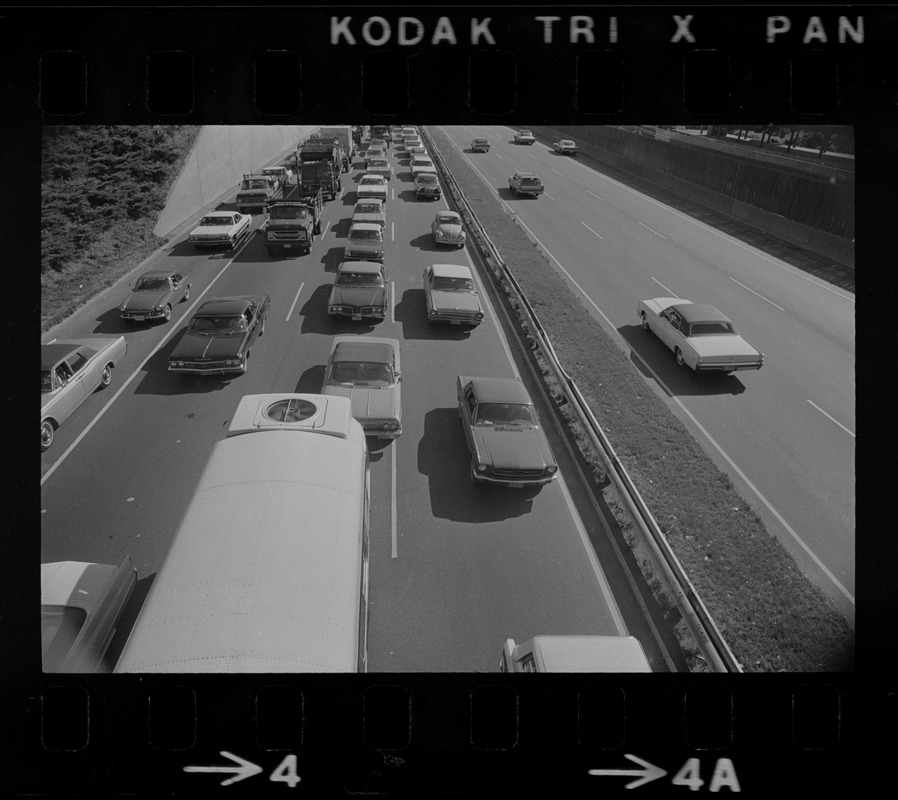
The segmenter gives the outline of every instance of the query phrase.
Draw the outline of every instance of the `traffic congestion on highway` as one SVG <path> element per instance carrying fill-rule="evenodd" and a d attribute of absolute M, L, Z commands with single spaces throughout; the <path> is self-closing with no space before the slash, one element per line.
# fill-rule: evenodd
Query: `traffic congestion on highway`
<path fill-rule="evenodd" d="M 581 519 L 565 483 L 563 443 L 528 375 L 522 375 L 496 318 L 496 311 L 466 248 L 462 222 L 430 180 L 437 172 L 415 128 L 389 130 L 390 146 L 366 129 L 318 218 L 311 198 L 308 253 L 268 252 L 265 213 L 242 213 L 227 202 L 210 211 L 142 271 L 130 289 L 145 318 L 134 314 L 135 300 L 123 298 L 86 328 L 121 345 L 99 392 L 83 394 L 73 418 L 42 418 L 43 563 L 120 564 L 128 557 L 141 580 L 159 572 L 218 433 L 244 396 L 276 392 L 349 397 L 353 415 L 366 429 L 370 453 L 370 535 L 367 664 L 368 671 L 496 671 L 505 641 L 557 636 L 626 638 L 640 607 L 630 588 L 612 588 L 590 540 L 600 523 Z M 295 153 L 281 165 L 295 172 L 284 199 L 300 203 L 301 163 Z M 655 669 L 669 669 L 656 644 L 644 641 Z M 49 346 L 58 350 L 83 337 L 74 329 Z M 651 668 L 635 636 L 639 671 Z"/>
<path fill-rule="evenodd" d="M 727 245 L 717 235 L 606 179 L 600 187 L 569 138 L 536 148 L 531 131 L 467 126 L 427 129 L 401 125 L 326 127 L 277 162 L 247 175 L 232 197 L 202 212 L 111 299 L 99 298 L 42 346 L 42 564 L 70 566 L 46 571 L 56 598 L 94 581 L 93 605 L 65 610 L 58 599 L 44 614 L 44 641 L 63 663 L 62 647 L 88 648 L 99 670 L 111 670 L 146 599 L 169 554 L 196 513 L 194 492 L 245 397 L 326 406 L 326 398 L 345 398 L 368 443 L 359 661 L 370 672 L 579 671 L 675 671 L 681 666 L 649 619 L 640 592 L 607 534 L 605 518 L 580 498 L 581 469 L 543 388 L 502 323 L 500 304 L 429 148 L 434 140 L 472 168 L 607 328 L 628 344 L 706 449 L 756 498 L 771 527 L 834 586 L 832 594 L 853 605 L 853 485 L 829 467 L 828 454 L 853 465 L 853 397 L 835 376 L 853 367 L 853 333 L 843 293 L 814 287 L 818 314 L 803 310 L 791 319 L 774 311 L 808 296 L 802 283 L 747 261 L 742 274 L 759 278 L 736 305 L 732 277 L 720 282 L 711 265 Z M 747 376 L 729 395 L 702 388 L 700 373 Z M 601 201 L 604 217 L 580 217 L 585 194 Z M 279 524 L 260 499 L 252 529 Z M 93 576 L 98 566 L 121 565 L 105 590 Z M 596 243 L 620 269 L 596 270 Z M 826 319 L 823 341 L 799 351 Z M 100 613 L 105 592 L 114 599 L 115 614 Z M 660 349 L 633 338 L 640 327 Z M 763 389 L 742 393 L 755 376 Z"/>

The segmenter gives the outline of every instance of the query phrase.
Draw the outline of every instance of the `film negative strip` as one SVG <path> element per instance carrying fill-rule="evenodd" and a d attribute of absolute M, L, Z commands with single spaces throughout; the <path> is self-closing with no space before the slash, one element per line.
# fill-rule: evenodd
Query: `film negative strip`
<path fill-rule="evenodd" d="M 2 601 L 5 650 L 3 791 L 6 795 L 206 794 L 610 794 L 799 793 L 804 796 L 846 796 L 880 779 L 895 708 L 891 635 L 895 581 L 886 573 L 896 550 L 879 516 L 890 470 L 874 469 L 880 448 L 861 449 L 856 490 L 859 527 L 870 535 L 857 544 L 861 615 L 854 621 L 855 574 L 838 573 L 843 613 L 851 619 L 851 656 L 824 670 L 795 671 L 720 664 L 691 672 L 680 658 L 660 658 L 646 641 L 653 674 L 625 675 L 626 661 L 584 674 L 569 660 L 554 674 L 513 675 L 546 668 L 532 648 L 520 661 L 502 642 L 572 630 L 540 630 L 545 621 L 582 612 L 537 597 L 546 576 L 514 570 L 515 533 L 528 525 L 518 511 L 493 530 L 491 558 L 504 566 L 488 579 L 473 563 L 486 551 L 471 550 L 456 575 L 423 569 L 449 560 L 449 538 L 414 551 L 423 571 L 398 585 L 389 550 L 397 499 L 372 502 L 370 550 L 362 576 L 367 637 L 348 657 L 365 665 L 361 674 L 329 674 L 331 667 L 214 674 L 194 666 L 137 675 L 43 671 L 37 618 L 38 564 L 122 563 L 123 546 L 141 549 L 136 581 L 120 626 L 133 625 L 143 601 L 193 603 L 189 588 L 153 592 L 163 563 L 219 431 L 220 419 L 192 449 L 149 449 L 150 467 L 136 466 L 147 454 L 115 451 L 111 434 L 81 459 L 78 478 L 43 461 L 40 530 L 34 531 L 31 476 L 17 467 L 30 446 L 21 431 L 10 431 L 8 572 L 13 588 Z M 29 265 L 45 242 L 47 173 L 41 137 L 49 126 L 219 126 L 228 133 L 247 126 L 312 130 L 338 120 L 365 136 L 406 123 L 430 145 L 450 126 L 461 137 L 502 130 L 503 141 L 526 129 L 551 153 L 555 137 L 594 143 L 587 129 L 612 128 L 660 142 L 690 132 L 706 141 L 743 127 L 757 137 L 803 128 L 819 134 L 803 152 L 814 168 L 842 160 L 859 189 L 849 198 L 851 225 L 808 255 L 804 275 L 888 303 L 895 287 L 886 263 L 872 276 L 865 266 L 884 261 L 894 210 L 898 11 L 892 6 L 689 6 L 323 6 L 295 8 L 10 9 L 0 24 L 9 263 Z M 424 536 L 418 508 L 470 530 L 502 516 L 483 501 L 459 511 L 470 500 L 421 494 L 409 483 L 397 503 L 407 505 L 405 546 Z M 20 343 L 41 303 L 34 280 L 15 274 L 6 346 L 14 369 L 26 374 L 37 353 Z M 189 430 L 149 401 L 175 390 L 145 384 L 112 431 L 140 428 L 142 411 L 178 442 Z M 478 623 L 493 602 L 507 613 L 523 602 L 536 629 L 512 631 L 493 642 Z M 110 470 L 113 463 L 123 496 L 158 481 L 156 508 L 137 502 L 130 523 L 102 492 Z M 865 323 L 867 304 L 857 326 L 858 364 L 872 369 L 889 334 Z M 179 631 L 170 612 L 150 642 L 215 637 L 214 622 Z M 275 360 L 266 364 L 270 382 L 248 383 L 247 394 L 293 388 L 304 393 L 321 375 L 275 384 Z M 650 195 L 653 182 L 676 194 L 672 181 L 620 167 L 610 174 Z M 127 362 L 144 375 L 171 367 L 173 346 L 164 342 L 142 361 Z M 237 296 L 269 296 L 262 267 L 250 265 Z M 169 248 L 153 268 L 191 269 L 186 244 Z M 303 348 L 302 334 L 328 333 L 305 324 L 277 336 L 284 353 Z M 118 310 L 88 320 L 93 335 L 120 334 Z M 408 449 L 422 483 L 442 453 Z M 28 382 L 12 380 L 7 417 L 18 420 Z M 643 612 L 636 607 L 607 611 L 619 630 L 631 629 Z M 216 401 L 194 385 L 195 407 L 182 415 L 203 417 Z M 347 597 L 335 590 L 309 599 L 323 613 Z M 439 599 L 449 581 L 491 584 Z M 371 463 L 388 477 L 390 458 L 383 447 L 370 449 Z M 59 450 L 92 447 L 84 425 Z M 339 635 L 327 638 L 322 664 L 336 663 Z M 858 204 L 860 270 L 856 281 L 853 206 Z M 163 233 L 186 243 L 188 215 Z M 776 641 L 790 623 L 784 619 L 757 637 Z M 87 531 L 83 510 L 112 518 Z M 416 381 L 405 367 L 406 404 L 414 403 Z M 195 212 L 223 207 L 212 190 Z M 406 360 L 427 337 L 401 341 Z M 853 528 L 833 548 L 854 552 Z M 151 643 L 131 663 L 153 664 Z M 599 553 L 597 574 L 617 570 Z M 140 352 L 139 335 L 128 332 L 130 353 Z M 407 407 L 404 424 L 429 412 Z M 793 252 L 812 252 L 780 232 Z M 290 635 L 288 627 L 271 622 L 274 637 Z M 334 273 L 342 250 L 326 255 Z M 854 630 L 864 633 L 854 662 Z M 455 370 L 455 355 L 444 354 L 446 370 Z M 398 330 L 409 322 L 397 305 Z"/>

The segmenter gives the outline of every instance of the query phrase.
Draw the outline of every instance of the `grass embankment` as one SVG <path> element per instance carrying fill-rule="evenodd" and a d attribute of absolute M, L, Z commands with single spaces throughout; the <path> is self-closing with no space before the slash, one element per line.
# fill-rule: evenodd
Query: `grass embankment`
<path fill-rule="evenodd" d="M 726 641 L 746 672 L 841 671 L 853 669 L 854 636 L 847 622 L 822 591 L 801 572 L 789 554 L 690 433 L 634 367 L 625 351 L 613 340 L 499 202 L 491 188 L 487 187 L 453 147 L 440 146 L 444 159 L 539 317 L 565 370 L 577 384 Z M 629 544 L 638 550 L 638 539 L 610 488 L 604 492 Z M 647 554 L 638 553 L 648 584 L 661 591 Z M 439 145 L 449 145 L 443 134 L 430 129 Z M 666 606 L 670 598 L 658 598 Z"/>
<path fill-rule="evenodd" d="M 48 126 L 42 130 L 41 331 L 47 330 L 140 263 L 166 241 L 152 233 L 158 216 L 200 130 L 199 126 Z"/>

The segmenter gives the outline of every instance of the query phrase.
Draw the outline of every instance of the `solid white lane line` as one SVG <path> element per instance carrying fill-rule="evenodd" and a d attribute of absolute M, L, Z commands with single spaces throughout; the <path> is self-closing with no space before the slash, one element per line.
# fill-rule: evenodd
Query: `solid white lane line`
<path fill-rule="evenodd" d="M 396 479 L 398 439 L 394 439 L 390 454 L 391 458 L 391 558 L 398 558 L 397 505 Z"/>
<path fill-rule="evenodd" d="M 41 478 L 40 485 L 42 486 L 97 423 L 115 401 L 135 379 L 139 375 L 146 364 L 172 337 L 179 329 L 173 325 L 147 357 L 137 366 L 131 375 L 119 388 L 93 419 Z M 241 246 L 202 292 L 185 312 L 182 318 L 187 317 L 209 291 L 216 282 L 249 243 L 252 237 L 248 237 Z"/>
<path fill-rule="evenodd" d="M 625 343 L 630 351 L 643 365 L 670 397 L 690 419 L 711 444 L 745 483 L 758 499 L 780 523 L 787 532 L 849 601 L 854 605 L 855 599 L 817 557 L 760 491 L 747 477 L 679 399 L 674 395 L 650 366 L 623 338 L 611 321 L 601 310 L 570 274 L 548 250 L 523 221 L 519 220 L 521 225 L 527 230 L 537 243 L 577 289 L 583 298 L 606 322 L 611 332 Z"/>
<path fill-rule="evenodd" d="M 666 240 L 667 237 L 664 236 L 643 223 L 637 220 L 640 225 L 654 234 L 659 237 Z"/>
<path fill-rule="evenodd" d="M 304 286 L 304 282 L 302 282 L 299 287 L 297 291 L 293 301 L 288 312 L 285 322 L 289 322 L 290 318 L 298 300 Z"/>
<path fill-rule="evenodd" d="M 729 276 L 729 279 L 759 297 L 760 299 L 764 300 L 778 309 L 785 312 L 785 309 L 775 303 L 752 289 L 739 281 Z"/>
<path fill-rule="evenodd" d="M 679 299 L 679 296 L 674 293 L 667 287 L 655 278 L 653 276 L 651 279 L 664 289 L 668 294 L 668 296 L 673 297 Z"/>
<path fill-rule="evenodd" d="M 818 405 L 809 399 L 806 401 L 834 423 L 841 428 L 853 438 L 856 438 L 855 434 L 848 428 L 825 411 Z"/>
<path fill-rule="evenodd" d="M 391 222 L 391 241 L 395 243 L 395 222 Z"/>
<path fill-rule="evenodd" d="M 584 222 L 582 220 L 581 223 L 583 225 L 589 230 L 596 236 L 603 241 L 603 237 L 597 232 Z"/>

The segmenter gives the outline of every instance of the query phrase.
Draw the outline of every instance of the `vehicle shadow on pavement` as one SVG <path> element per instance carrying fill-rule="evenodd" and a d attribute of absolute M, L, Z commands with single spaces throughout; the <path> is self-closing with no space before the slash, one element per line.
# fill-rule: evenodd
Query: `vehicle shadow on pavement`
<path fill-rule="evenodd" d="M 426 304 L 423 289 L 407 289 L 402 295 L 394 310 L 394 318 L 402 327 L 402 339 L 407 340 L 418 339 L 456 341 L 464 340 L 470 337 L 470 328 L 466 326 L 456 326 L 449 324 L 430 324 L 427 318 Z"/>
<path fill-rule="evenodd" d="M 322 389 L 325 371 L 325 364 L 319 364 L 307 368 L 301 375 L 294 390 L 297 393 L 320 394 Z"/>
<path fill-rule="evenodd" d="M 320 259 L 320 263 L 324 266 L 325 273 L 336 273 L 340 264 L 344 259 L 345 246 L 330 247 Z"/>
<path fill-rule="evenodd" d="M 110 334 L 121 335 L 139 331 L 141 330 L 154 328 L 161 323 L 155 321 L 137 322 L 128 322 L 122 318 L 117 306 L 106 311 L 96 318 L 96 325 L 93 332 L 97 334 Z"/>
<path fill-rule="evenodd" d="M 628 325 L 617 328 L 618 332 L 630 348 L 630 360 L 643 376 L 655 383 L 660 379 L 663 383 L 662 389 L 668 390 L 673 396 L 705 396 L 723 394 L 737 395 L 745 391 L 746 387 L 735 374 L 707 373 L 699 374 L 687 367 L 678 367 L 673 353 L 653 333 L 646 331 L 639 325 Z"/>
<path fill-rule="evenodd" d="M 471 458 L 456 407 L 434 409 L 424 414 L 424 433 L 418 445 L 417 462 L 418 472 L 427 477 L 433 517 L 440 519 L 473 523 L 489 521 L 500 521 L 521 516 L 531 511 L 533 496 L 539 492 L 539 487 L 520 489 L 474 485 L 470 478 Z"/>

